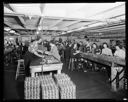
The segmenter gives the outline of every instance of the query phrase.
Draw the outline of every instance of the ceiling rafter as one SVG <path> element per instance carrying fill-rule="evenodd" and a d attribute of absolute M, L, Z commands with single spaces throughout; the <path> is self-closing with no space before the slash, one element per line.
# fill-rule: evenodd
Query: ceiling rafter
<path fill-rule="evenodd" d="M 55 17 L 49 16 L 44 16 L 44 18 L 55 19 L 59 19 L 70 20 L 79 21 L 77 20 L 85 21 L 89 21 L 87 22 L 92 21 L 99 21 L 101 20 L 90 19 L 86 19 L 74 18 L 63 17 L 59 17 L 53 16 Z"/>
<path fill-rule="evenodd" d="M 11 23 L 5 22 L 4 22 L 5 25 L 11 28 L 13 27 L 9 24 Z"/>
<path fill-rule="evenodd" d="M 74 25 L 72 25 L 68 27 L 70 30 L 74 29 L 78 29 L 82 27 L 85 27 L 83 28 L 82 28 L 83 30 L 86 26 L 87 27 L 92 24 L 98 23 L 100 22 L 96 21 L 92 23 L 92 22 L 85 23 L 87 22 L 83 23 L 78 23 Z"/>
<path fill-rule="evenodd" d="M 77 23 L 81 22 L 81 20 L 76 20 L 78 21 L 71 21 L 73 22 L 66 24 L 68 25 L 61 26 L 60 29 L 62 29 L 66 27 L 70 26 Z"/>
<path fill-rule="evenodd" d="M 91 30 L 91 32 L 96 31 L 100 31 L 98 32 L 102 31 L 105 31 L 110 30 L 108 31 L 112 30 L 123 29 L 125 29 L 125 25 L 118 25 L 120 26 L 109 27 L 101 29 L 93 30 Z"/>
<path fill-rule="evenodd" d="M 59 20 L 52 24 L 49 28 L 49 29 L 52 28 L 63 21 L 65 19 L 59 19 Z"/>
<path fill-rule="evenodd" d="M 11 23 L 6 19 L 4 17 L 4 24 L 11 28 L 13 28 L 12 23 Z"/>
<path fill-rule="evenodd" d="M 25 26 L 26 24 L 24 19 L 20 16 L 18 16 L 19 19 L 25 28 Z"/>
<path fill-rule="evenodd" d="M 94 27 L 87 28 L 84 30 L 94 30 L 103 28 L 116 26 L 123 25 L 125 25 L 125 22 L 119 22 L 121 23 L 117 22 L 112 22 L 112 24 L 102 25 Z"/>
<path fill-rule="evenodd" d="M 43 14 L 44 8 L 45 6 L 46 5 L 41 3 L 40 6 L 41 14 Z"/>
<path fill-rule="evenodd" d="M 44 18 L 42 17 L 40 17 L 39 20 L 38 26 L 40 26 L 41 25 Z"/>
<path fill-rule="evenodd" d="M 15 29 L 12 25 L 12 24 L 8 22 L 6 21 L 8 20 L 4 21 L 4 24 L 11 28 L 13 30 L 14 30 L 20 34 L 20 32 Z"/>
<path fill-rule="evenodd" d="M 125 6 L 125 2 L 124 4 L 119 5 L 111 8 L 103 11 L 101 12 L 99 12 L 93 15 L 94 16 L 108 12 L 118 8 L 122 6 Z"/>
<path fill-rule="evenodd" d="M 24 27 L 25 28 L 27 27 L 25 26 L 26 24 L 24 20 L 21 16 L 17 16 L 22 25 L 20 25 Z M 14 12 L 16 12 L 15 8 L 10 4 L 6 4 L 9 8 L 11 10 Z"/>
<path fill-rule="evenodd" d="M 26 16 L 24 14 L 12 13 L 14 14 L 10 13 L 4 13 L 4 16 L 13 16 L 11 17 L 16 16 Z"/>
<path fill-rule="evenodd" d="M 13 10 L 9 4 L 4 4 L 4 6 L 11 10 L 12 12 Z"/>

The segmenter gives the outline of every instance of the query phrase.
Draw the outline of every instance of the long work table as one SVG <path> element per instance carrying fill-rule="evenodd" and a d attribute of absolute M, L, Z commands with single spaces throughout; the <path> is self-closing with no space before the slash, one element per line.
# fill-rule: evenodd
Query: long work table
<path fill-rule="evenodd" d="M 31 77 L 35 77 L 35 73 L 37 72 L 41 72 L 54 71 L 56 70 L 59 75 L 61 72 L 63 63 L 59 62 L 55 61 L 57 62 L 52 62 L 45 64 L 47 63 L 43 64 L 42 63 L 42 58 L 38 58 L 34 60 L 30 63 L 30 65 Z M 55 59 L 54 58 L 54 60 L 55 60 Z"/>
<path fill-rule="evenodd" d="M 125 59 L 123 59 L 111 56 L 101 55 L 97 55 L 90 53 L 80 53 L 76 55 L 76 58 L 81 58 L 85 59 L 89 61 L 93 61 L 92 62 L 101 64 L 106 66 L 110 66 L 108 67 L 111 68 L 111 79 L 110 83 L 111 81 L 111 86 L 113 91 L 117 91 L 118 89 L 122 89 L 124 85 L 124 73 L 126 65 L 126 63 Z"/>
<path fill-rule="evenodd" d="M 90 53 L 80 53 L 80 57 L 84 58 L 91 61 L 103 64 L 108 66 L 113 67 L 115 66 L 115 64 L 123 66 L 127 65 L 126 64 L 125 59 L 123 59 L 111 56 L 102 55 L 98 55 Z"/>

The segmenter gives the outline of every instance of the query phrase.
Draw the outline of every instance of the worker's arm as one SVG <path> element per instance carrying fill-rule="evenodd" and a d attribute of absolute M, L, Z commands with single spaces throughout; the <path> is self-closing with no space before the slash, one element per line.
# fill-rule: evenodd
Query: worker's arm
<path fill-rule="evenodd" d="M 44 52 L 41 50 L 36 50 L 39 52 L 43 54 Z"/>
<path fill-rule="evenodd" d="M 118 57 L 117 51 L 115 51 L 114 56 L 117 57 Z"/>
<path fill-rule="evenodd" d="M 51 55 L 53 54 L 49 51 L 45 51 L 45 54 Z"/>
<path fill-rule="evenodd" d="M 36 56 L 40 57 L 44 57 L 43 56 L 39 54 L 35 51 L 33 52 Z"/>

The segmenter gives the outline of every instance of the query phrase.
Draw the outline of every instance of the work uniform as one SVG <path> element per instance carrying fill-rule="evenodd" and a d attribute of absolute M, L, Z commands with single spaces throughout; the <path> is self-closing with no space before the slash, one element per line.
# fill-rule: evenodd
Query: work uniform
<path fill-rule="evenodd" d="M 30 68 L 29 68 L 31 61 L 39 57 L 35 55 L 34 52 L 38 50 L 38 44 L 35 40 L 33 43 L 32 42 L 28 48 L 28 50 L 25 55 L 24 58 L 25 70 L 26 76 L 30 76 Z"/>
<path fill-rule="evenodd" d="M 103 50 L 102 48 L 102 54 L 105 55 L 109 56 L 113 56 L 112 51 L 112 50 L 108 48 L 104 48 Z M 107 66 L 105 66 L 107 71 L 108 76 L 110 79 L 111 73 L 111 69 Z"/>
<path fill-rule="evenodd" d="M 111 49 L 107 48 L 103 48 L 105 49 L 102 49 L 102 54 L 110 56 L 112 56 L 112 52 Z"/>
<path fill-rule="evenodd" d="M 116 50 L 114 54 L 114 56 L 116 56 L 120 58 L 125 59 L 126 54 L 125 56 L 125 51 L 121 49 L 120 50 Z"/>
<path fill-rule="evenodd" d="M 50 52 L 54 57 L 60 61 L 60 56 L 58 50 L 58 48 L 54 45 L 53 47 L 52 45 Z"/>

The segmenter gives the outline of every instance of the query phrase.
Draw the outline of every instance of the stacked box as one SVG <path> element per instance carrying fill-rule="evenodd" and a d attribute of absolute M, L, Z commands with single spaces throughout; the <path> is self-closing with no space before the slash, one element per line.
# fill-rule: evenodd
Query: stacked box
<path fill-rule="evenodd" d="M 59 74 L 56 74 L 54 75 L 56 83 L 68 81 L 70 80 L 70 78 L 67 74 L 63 73 Z"/>
<path fill-rule="evenodd" d="M 34 77 L 36 78 L 26 78 L 25 81 L 25 87 L 24 85 L 25 91 L 24 90 L 25 94 L 24 92 L 25 95 L 25 99 L 40 99 L 40 80 L 39 82 L 38 78 Z"/>
<path fill-rule="evenodd" d="M 54 75 L 56 82 L 59 88 L 60 98 L 63 99 L 76 99 L 76 86 L 75 85 L 71 80 L 68 75 L 64 74 L 57 74 L 59 75 Z"/>
<path fill-rule="evenodd" d="M 59 92 L 60 94 L 60 98 L 63 99 L 76 99 L 76 87 L 69 77 L 68 75 L 61 73 L 63 74 L 60 74 L 54 75 L 55 81 L 53 80 L 52 75 L 48 75 L 35 77 L 28 77 L 25 79 L 25 83 L 24 85 L 25 89 L 24 93 L 25 91 L 25 99 L 41 99 L 39 98 L 46 99 L 59 99 Z M 40 95 L 41 93 L 41 97 Z"/>
<path fill-rule="evenodd" d="M 42 99 L 59 99 L 59 95 L 58 88 L 55 83 L 52 77 L 48 76 L 43 76 L 41 80 L 42 96 Z"/>
<path fill-rule="evenodd" d="M 68 82 L 65 81 L 64 83 L 59 83 L 60 97 L 62 99 L 76 99 L 76 86 L 70 81 L 71 82 L 66 81 Z"/>
<path fill-rule="evenodd" d="M 57 86 L 55 85 L 49 84 L 51 85 L 42 85 L 42 99 L 59 99 L 59 95 Z"/>

